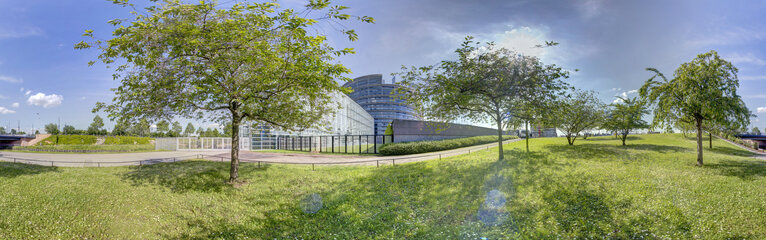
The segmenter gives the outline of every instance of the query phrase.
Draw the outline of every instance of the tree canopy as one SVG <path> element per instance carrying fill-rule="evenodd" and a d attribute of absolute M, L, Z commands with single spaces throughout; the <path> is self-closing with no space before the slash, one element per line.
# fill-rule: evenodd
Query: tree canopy
<path fill-rule="evenodd" d="M 608 113 L 602 125 L 604 129 L 608 129 L 614 131 L 619 134 L 623 146 L 625 146 L 627 137 L 630 132 L 635 129 L 648 128 L 649 124 L 643 120 L 643 116 L 649 113 L 649 111 L 644 100 L 636 98 L 627 98 L 619 97 L 619 100 L 615 103 L 611 104 L 611 108 Z"/>
<path fill-rule="evenodd" d="M 554 113 L 548 118 L 547 122 L 564 132 L 569 145 L 573 145 L 580 133 L 584 130 L 593 128 L 601 124 L 605 116 L 605 104 L 601 102 L 593 91 L 589 91 L 575 90 L 574 93 L 565 98 L 558 99 L 554 108 Z"/>
<path fill-rule="evenodd" d="M 230 183 L 238 180 L 239 125 L 244 121 L 264 122 L 288 130 L 317 125 L 323 115 L 339 107 L 330 103 L 330 94 L 344 90 L 335 80 L 347 81 L 343 74 L 351 73 L 345 66 L 333 62 L 336 56 L 353 53 L 351 48 L 336 49 L 327 44 L 327 37 L 318 32 L 316 24 L 325 23 L 343 27 L 338 22 L 353 19 L 364 22 L 374 22 L 370 17 L 353 17 L 345 12 L 348 7 L 332 4 L 327 0 L 310 0 L 303 11 L 281 8 L 277 2 L 252 3 L 248 2 L 237 2 L 230 8 L 221 8 L 213 1 L 200 1 L 189 5 L 179 0 L 164 0 L 141 11 L 132 11 L 134 18 L 129 22 L 120 19 L 108 21 L 117 28 L 112 32 L 113 38 L 103 41 L 94 37 L 93 31 L 87 30 L 84 35 L 93 38 L 92 42 L 80 42 L 74 47 L 81 49 L 96 47 L 100 50 L 99 60 L 106 64 L 116 65 L 114 77 L 121 85 L 114 90 L 116 95 L 111 104 L 99 103 L 93 111 L 107 111 L 110 117 L 133 121 L 144 119 L 172 119 L 176 117 L 210 120 L 221 123 L 231 121 L 232 140 Z M 343 28 L 342 32 L 352 41 L 358 39 L 355 31 Z M 115 1 L 119 5 L 133 6 L 127 0 Z"/>
<path fill-rule="evenodd" d="M 737 129 L 741 129 L 749 125 L 750 119 L 753 115 L 737 93 L 739 82 L 737 75 L 738 69 L 731 63 L 723 59 L 714 50 L 699 55 L 690 62 L 684 63 L 675 70 L 673 79 L 669 79 L 657 69 L 646 68 L 655 74 L 640 88 L 639 94 L 655 105 L 653 125 L 663 125 L 670 126 L 678 122 L 689 124 L 694 124 L 697 132 L 698 152 L 697 165 L 703 165 L 702 131 L 704 125 Z"/>
<path fill-rule="evenodd" d="M 503 159 L 502 136 L 503 130 L 510 120 L 516 107 L 517 100 L 537 89 L 538 79 L 544 79 L 559 83 L 559 79 L 568 77 L 568 72 L 554 65 L 544 65 L 538 58 L 524 55 L 502 48 L 498 48 L 492 43 L 483 44 L 473 41 L 473 37 L 467 37 L 460 48 L 455 51 L 458 55 L 456 60 L 445 60 L 436 65 L 420 67 L 403 68 L 404 72 L 400 73 L 404 87 L 398 91 L 406 91 L 407 99 L 419 114 L 425 119 L 443 122 L 451 122 L 461 119 L 496 124 L 498 132 L 499 159 Z"/>

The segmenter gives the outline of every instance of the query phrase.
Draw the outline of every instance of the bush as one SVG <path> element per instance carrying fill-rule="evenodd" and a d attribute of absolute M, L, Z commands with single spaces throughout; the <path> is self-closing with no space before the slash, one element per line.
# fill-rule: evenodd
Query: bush
<path fill-rule="evenodd" d="M 153 140 L 152 138 L 146 137 L 142 137 L 122 136 L 115 136 L 111 137 L 107 137 L 105 140 L 104 144 L 107 145 L 115 145 L 136 144 L 151 144 L 151 140 Z"/>
<path fill-rule="evenodd" d="M 53 135 L 40 142 L 40 145 L 48 146 L 49 145 L 90 145 L 95 144 L 97 140 L 97 136 L 85 135 Z"/>
<path fill-rule="evenodd" d="M 393 155 L 402 155 L 432 152 L 447 150 L 470 146 L 483 144 L 497 142 L 497 136 L 479 136 L 473 137 L 433 141 L 424 141 L 401 143 L 387 143 L 380 147 L 379 152 L 382 155 L 388 156 Z M 518 138 L 515 136 L 503 135 L 504 140 Z"/>
<path fill-rule="evenodd" d="M 96 151 L 94 152 L 103 151 L 107 152 L 112 151 L 119 151 L 123 152 L 138 151 L 151 151 L 155 150 L 154 145 L 150 144 L 135 145 L 131 144 L 129 145 L 61 145 L 55 146 L 51 145 L 18 147 L 13 147 L 13 150 L 24 151 Z"/>

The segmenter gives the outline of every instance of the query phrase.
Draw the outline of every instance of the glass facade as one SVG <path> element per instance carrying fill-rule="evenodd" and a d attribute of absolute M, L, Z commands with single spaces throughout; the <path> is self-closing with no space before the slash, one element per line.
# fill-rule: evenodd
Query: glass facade
<path fill-rule="evenodd" d="M 311 136 L 334 135 L 373 135 L 374 121 L 373 117 L 358 104 L 347 95 L 341 93 L 337 93 L 332 96 L 332 104 L 337 104 L 341 107 L 333 113 L 326 114 L 321 121 L 327 124 L 320 127 L 308 129 L 298 132 L 280 130 L 265 124 L 257 123 L 251 124 L 253 127 L 247 131 L 251 139 L 252 149 L 275 149 L 279 136 Z"/>
<path fill-rule="evenodd" d="M 399 86 L 393 82 L 389 83 L 384 82 L 381 74 L 374 74 L 356 78 L 342 86 L 350 88 L 354 91 L 347 95 L 355 101 L 374 118 L 374 122 L 377 127 L 376 131 L 378 135 L 383 135 L 387 126 L 395 119 L 414 120 L 418 120 L 413 114 L 412 108 L 402 99 L 395 96 L 392 92 Z"/>

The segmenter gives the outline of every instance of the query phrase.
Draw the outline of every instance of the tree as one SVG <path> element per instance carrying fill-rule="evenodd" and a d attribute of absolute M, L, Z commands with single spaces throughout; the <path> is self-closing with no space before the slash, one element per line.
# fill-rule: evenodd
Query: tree
<path fill-rule="evenodd" d="M 498 147 L 498 159 L 503 160 L 503 149 L 502 138 L 504 127 L 508 126 L 516 101 L 529 92 L 533 90 L 534 78 L 543 73 L 550 73 L 552 80 L 567 76 L 567 72 L 561 70 L 553 65 L 544 66 L 537 57 L 525 56 L 503 48 L 497 49 L 493 43 L 482 44 L 473 41 L 471 36 L 466 38 L 461 47 L 455 51 L 458 56 L 456 60 L 445 60 L 434 66 L 403 68 L 405 72 L 398 74 L 403 77 L 402 83 L 404 87 L 397 90 L 399 95 L 406 95 L 405 99 L 414 106 L 417 112 L 426 119 L 444 122 L 451 122 L 461 119 L 465 119 L 480 122 L 492 123 L 497 127 Z"/>
<path fill-rule="evenodd" d="M 183 127 L 181 126 L 180 122 L 176 121 L 174 121 L 172 125 L 172 127 L 169 133 L 168 132 L 169 137 L 176 137 L 180 136 L 182 131 L 183 131 Z"/>
<path fill-rule="evenodd" d="M 115 79 L 121 81 L 121 86 L 115 89 L 116 96 L 110 106 L 100 102 L 94 110 L 104 109 L 112 118 L 137 119 L 166 119 L 176 117 L 210 120 L 221 123 L 230 120 L 232 132 L 231 164 L 229 183 L 238 181 L 239 157 L 239 126 L 244 121 L 260 121 L 287 130 L 301 129 L 319 125 L 322 117 L 338 107 L 331 103 L 331 95 L 345 90 L 335 80 L 349 81 L 344 75 L 351 72 L 344 66 L 334 62 L 337 56 L 353 53 L 353 49 L 347 48 L 337 50 L 329 45 L 326 36 L 317 33 L 317 24 L 326 23 L 336 27 L 353 42 L 358 38 L 353 30 L 346 29 L 338 22 L 352 19 L 351 15 L 345 13 L 346 6 L 333 5 L 327 0 L 310 0 L 304 12 L 281 8 L 274 2 L 254 3 L 240 2 L 227 9 L 217 6 L 215 1 L 201 1 L 195 4 L 184 4 L 177 0 L 165 0 L 155 6 L 132 12 L 135 17 L 131 24 L 120 27 L 122 20 L 111 20 L 111 24 L 119 27 L 111 33 L 115 37 L 104 42 L 96 39 L 90 29 L 84 35 L 93 38 L 93 42 L 80 42 L 75 47 L 81 50 L 96 46 L 102 51 L 98 59 L 107 64 L 120 63 L 116 69 Z M 353 18 L 360 21 L 371 23 L 375 20 L 367 16 Z M 114 2 L 123 5 L 132 5 L 126 0 Z"/>
<path fill-rule="evenodd" d="M 620 136 L 623 146 L 625 146 L 627 137 L 630 132 L 635 129 L 648 128 L 649 124 L 642 119 L 643 115 L 650 113 L 647 107 L 645 101 L 635 98 L 625 98 L 619 97 L 618 102 L 611 104 L 611 109 L 604 121 L 603 126 L 604 129 L 608 129 L 616 131 Z"/>
<path fill-rule="evenodd" d="M 6 129 L 4 127 L 0 127 L 0 134 L 6 134 Z"/>
<path fill-rule="evenodd" d="M 761 133 L 759 128 L 755 127 L 753 127 L 752 132 L 752 134 L 756 135 L 760 135 Z"/>
<path fill-rule="evenodd" d="M 555 108 L 555 114 L 550 115 L 548 122 L 555 126 L 559 129 L 564 132 L 569 145 L 573 145 L 577 137 L 583 130 L 593 128 L 599 125 L 603 120 L 605 114 L 604 110 L 605 106 L 597 97 L 594 91 L 581 91 L 577 90 L 568 98 L 558 100 Z"/>
<path fill-rule="evenodd" d="M 97 135 L 102 133 L 101 129 L 103 128 L 104 124 L 103 120 L 100 116 L 96 115 L 93 120 L 93 121 L 89 126 L 87 130 L 87 133 L 90 135 Z"/>
<path fill-rule="evenodd" d="M 697 132 L 697 165 L 702 167 L 703 163 L 702 131 L 705 124 L 712 126 L 727 126 L 734 129 L 740 129 L 749 124 L 750 117 L 754 115 L 750 112 L 741 98 L 737 93 L 739 82 L 737 76 L 738 69 L 729 62 L 723 59 L 714 50 L 699 55 L 690 62 L 684 63 L 674 71 L 674 78 L 668 80 L 659 70 L 652 68 L 646 68 L 655 74 L 640 88 L 640 95 L 645 98 L 651 103 L 655 104 L 653 124 L 658 125 L 671 125 L 677 121 L 694 124 Z M 657 81 L 658 77 L 662 80 Z"/>
<path fill-rule="evenodd" d="M 111 133 L 112 135 L 119 136 L 128 135 L 129 133 L 130 128 L 130 124 L 124 121 L 118 121 L 113 128 L 112 132 Z"/>
<path fill-rule="evenodd" d="M 223 128 L 223 136 L 230 137 L 232 137 L 232 132 L 231 130 L 232 126 L 231 122 L 226 122 L 226 123 Z"/>
<path fill-rule="evenodd" d="M 168 132 L 170 124 L 169 122 L 165 120 L 162 120 L 156 124 L 156 132 L 163 133 L 164 133 Z"/>
<path fill-rule="evenodd" d="M 48 134 L 57 135 L 60 133 L 58 126 L 59 125 L 53 124 L 55 123 L 45 124 L 45 130 Z"/>
<path fill-rule="evenodd" d="M 69 125 L 65 125 L 62 130 L 63 134 L 66 135 L 72 135 L 77 133 L 77 131 L 74 126 Z"/>
<path fill-rule="evenodd" d="M 188 137 L 189 136 L 193 135 L 195 132 L 195 128 L 193 124 L 192 123 L 188 123 L 184 131 L 184 135 Z"/>
<path fill-rule="evenodd" d="M 150 127 L 151 127 L 147 119 L 140 119 L 137 123 L 131 126 L 130 131 L 132 135 L 139 136 L 149 136 L 150 134 Z"/>

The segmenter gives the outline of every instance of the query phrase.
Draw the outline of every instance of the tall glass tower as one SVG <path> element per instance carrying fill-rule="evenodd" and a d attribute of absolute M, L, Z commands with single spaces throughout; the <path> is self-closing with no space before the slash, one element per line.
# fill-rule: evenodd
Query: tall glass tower
<path fill-rule="evenodd" d="M 353 91 L 347 95 L 357 103 L 373 117 L 377 129 L 375 129 L 378 135 L 383 135 L 387 126 L 395 119 L 414 120 L 418 120 L 413 114 L 413 109 L 403 99 L 395 97 L 393 90 L 399 86 L 393 80 L 388 83 L 384 82 L 381 74 L 373 74 L 356 78 L 352 81 L 346 83 L 342 86 L 353 89 Z"/>

